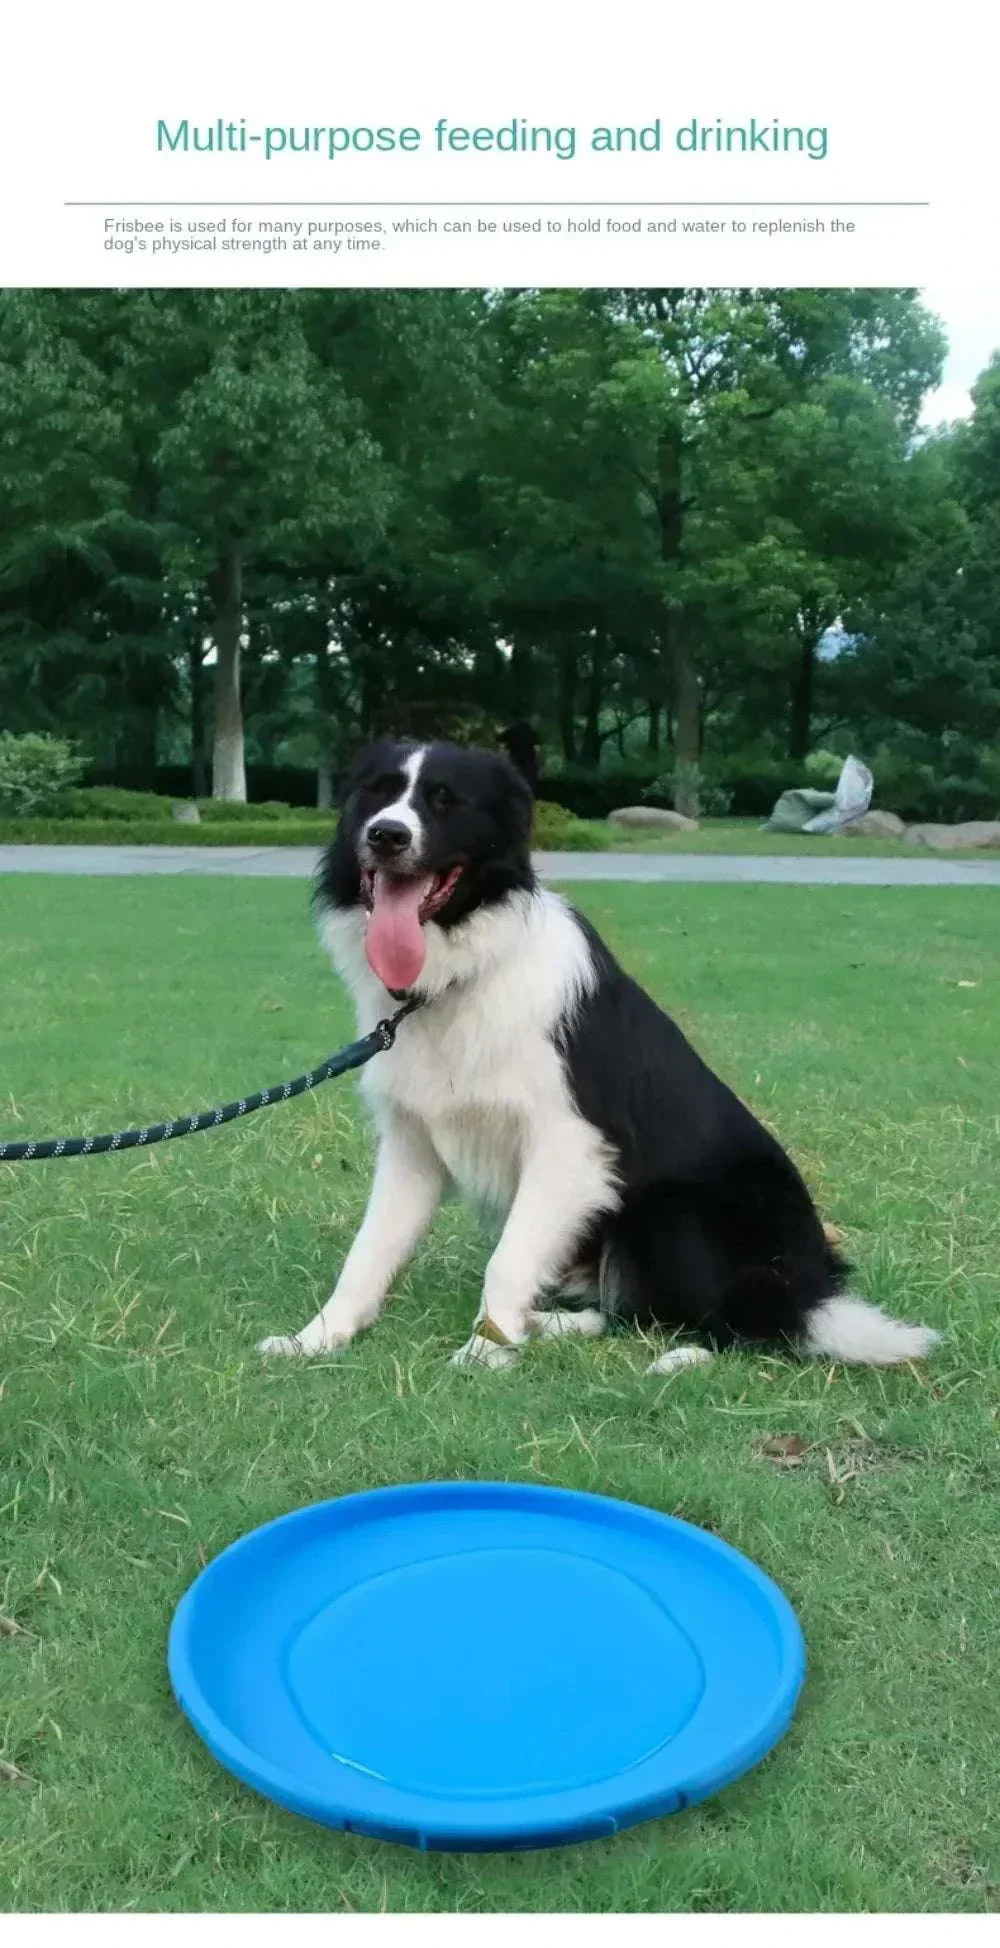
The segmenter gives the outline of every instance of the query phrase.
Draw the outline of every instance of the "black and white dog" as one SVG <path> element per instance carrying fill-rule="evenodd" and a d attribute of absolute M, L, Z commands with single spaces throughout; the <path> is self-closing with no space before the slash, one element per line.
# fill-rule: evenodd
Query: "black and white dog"
<path fill-rule="evenodd" d="M 710 1347 L 783 1342 L 831 1359 L 885 1365 L 921 1358 L 939 1336 L 900 1322 L 845 1291 L 847 1267 L 831 1247 L 801 1176 L 776 1141 L 699 1058 L 676 1025 L 620 967 L 587 921 L 534 878 L 529 851 L 532 803 L 528 787 L 504 757 L 445 744 L 381 743 L 363 754 L 349 781 L 338 832 L 321 865 L 317 895 L 323 938 L 353 996 L 362 1033 L 388 1012 L 389 998 L 418 994 L 423 1004 L 400 1025 L 396 1045 L 365 1068 L 361 1087 L 378 1127 L 378 1157 L 369 1205 L 332 1297 L 300 1334 L 263 1341 L 265 1353 L 320 1354 L 342 1346 L 379 1316 L 392 1280 L 427 1228 L 448 1182 L 504 1219 L 470 1340 L 453 1356 L 459 1364 L 509 1365 L 533 1333 L 600 1333 L 610 1320 L 692 1334 L 696 1343 L 671 1348 L 649 1370 L 662 1373 L 710 1358 Z M 578 1301 L 576 1309 L 555 1309 L 558 1294 Z"/>

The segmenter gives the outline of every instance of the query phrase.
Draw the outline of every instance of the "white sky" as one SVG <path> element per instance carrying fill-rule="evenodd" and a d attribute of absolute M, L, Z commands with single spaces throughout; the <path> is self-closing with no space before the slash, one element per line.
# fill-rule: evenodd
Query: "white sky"
<path fill-rule="evenodd" d="M 966 416 L 973 410 L 969 389 L 988 363 L 993 352 L 1000 350 L 1000 289 L 944 292 L 928 287 L 921 293 L 925 304 L 942 321 L 949 343 L 941 386 L 927 396 L 924 403 L 923 422 L 927 427 Z"/>

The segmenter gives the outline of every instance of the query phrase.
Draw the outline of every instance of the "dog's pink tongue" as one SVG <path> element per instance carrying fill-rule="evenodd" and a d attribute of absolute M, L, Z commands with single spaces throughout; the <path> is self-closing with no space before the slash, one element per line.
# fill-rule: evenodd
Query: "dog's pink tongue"
<path fill-rule="evenodd" d="M 373 910 L 369 918 L 365 940 L 365 950 L 368 963 L 388 990 L 406 990 L 412 987 L 422 971 L 426 954 L 425 941 L 419 918 L 420 908 L 432 882 L 427 878 L 400 879 L 378 871 L 373 881 Z"/>

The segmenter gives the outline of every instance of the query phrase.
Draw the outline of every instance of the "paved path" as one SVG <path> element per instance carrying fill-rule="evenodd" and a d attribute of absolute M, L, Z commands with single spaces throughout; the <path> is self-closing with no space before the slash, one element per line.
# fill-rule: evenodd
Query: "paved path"
<path fill-rule="evenodd" d="M 933 855 L 846 858 L 803 855 L 732 855 L 665 853 L 570 853 L 538 853 L 535 864 L 543 877 L 550 880 L 726 883 L 733 882 L 797 885 L 932 886 L 1000 886 L 1000 859 Z M 0 846 L 0 874 L 18 873 L 116 876 L 138 874 L 228 876 L 309 877 L 318 857 L 315 848 L 270 847 Z"/>

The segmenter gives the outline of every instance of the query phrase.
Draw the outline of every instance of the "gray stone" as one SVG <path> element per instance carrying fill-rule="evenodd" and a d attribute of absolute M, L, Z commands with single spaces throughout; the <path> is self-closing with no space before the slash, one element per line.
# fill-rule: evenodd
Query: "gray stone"
<path fill-rule="evenodd" d="M 192 801 L 175 804 L 172 808 L 172 817 L 175 822 L 184 825 L 200 825 L 201 817 L 198 805 Z"/>
<path fill-rule="evenodd" d="M 887 810 L 873 809 L 841 827 L 840 832 L 847 836 L 881 837 L 900 839 L 906 830 L 905 822 L 896 814 Z"/>
<path fill-rule="evenodd" d="M 1000 820 L 976 820 L 952 825 L 928 823 L 908 826 L 904 834 L 906 843 L 917 846 L 925 846 L 937 851 L 972 850 L 987 848 L 1000 848 Z"/>
<path fill-rule="evenodd" d="M 693 832 L 699 830 L 699 822 L 675 811 L 648 806 L 628 806 L 610 811 L 607 822 L 622 827 L 635 829 L 658 830 L 666 832 Z"/>

